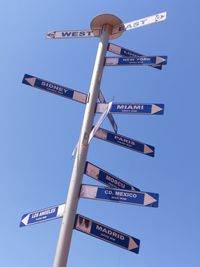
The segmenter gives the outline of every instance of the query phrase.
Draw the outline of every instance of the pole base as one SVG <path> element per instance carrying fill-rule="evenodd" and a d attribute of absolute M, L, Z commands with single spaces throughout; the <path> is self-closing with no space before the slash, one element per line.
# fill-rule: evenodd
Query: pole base
<path fill-rule="evenodd" d="M 93 30 L 95 33 L 95 30 L 100 29 L 100 30 L 102 29 L 104 25 L 109 24 L 112 28 L 112 29 L 116 26 L 122 26 L 123 28 L 123 21 L 116 16 L 111 14 L 102 14 L 94 17 L 90 24 L 91 30 Z M 122 35 L 123 31 L 119 32 L 116 32 L 118 33 L 112 34 L 110 32 L 109 38 L 110 40 L 113 39 L 120 37 Z"/>

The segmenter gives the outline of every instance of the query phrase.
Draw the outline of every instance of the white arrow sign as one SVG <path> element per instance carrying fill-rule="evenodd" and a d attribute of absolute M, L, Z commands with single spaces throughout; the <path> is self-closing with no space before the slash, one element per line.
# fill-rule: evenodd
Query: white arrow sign
<path fill-rule="evenodd" d="M 151 24 L 160 22 L 166 20 L 167 14 L 167 12 L 164 12 L 160 13 L 150 16 L 140 19 L 136 20 L 126 23 L 117 26 L 113 28 L 112 35 L 114 35 L 118 33 L 118 32 L 131 30 L 137 28 L 145 26 Z"/>
<path fill-rule="evenodd" d="M 80 38 L 95 37 L 99 37 L 100 35 L 100 30 L 96 29 L 98 30 L 91 31 L 93 30 L 73 30 L 55 31 L 51 31 L 46 34 L 46 38 L 50 39 L 54 39 L 71 38 Z"/>

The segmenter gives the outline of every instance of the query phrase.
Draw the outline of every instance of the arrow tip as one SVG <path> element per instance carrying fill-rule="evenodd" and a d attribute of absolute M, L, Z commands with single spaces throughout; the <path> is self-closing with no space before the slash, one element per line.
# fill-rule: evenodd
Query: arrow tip
<path fill-rule="evenodd" d="M 156 22 L 158 22 L 166 20 L 167 16 L 167 12 L 166 11 L 161 13 L 160 13 L 156 15 Z"/>
<path fill-rule="evenodd" d="M 139 253 L 139 248 L 140 240 L 136 239 L 135 240 L 131 237 L 130 236 L 129 241 L 128 250 L 130 251 L 134 251 L 135 253 Z"/>
<path fill-rule="evenodd" d="M 28 223 L 29 218 L 29 214 L 27 214 L 23 215 L 23 216 L 20 223 L 20 227 L 26 226 Z"/>
<path fill-rule="evenodd" d="M 147 206 L 156 202 L 157 202 L 157 199 L 156 199 L 149 194 L 147 193 L 145 193 L 144 200 L 144 205 Z"/>
<path fill-rule="evenodd" d="M 152 150 L 152 148 L 145 144 L 144 147 L 144 154 L 152 154 L 153 153 L 152 157 L 153 155 L 154 157 L 154 150 Z"/>
<path fill-rule="evenodd" d="M 46 36 L 47 39 L 55 38 L 56 32 L 57 31 L 51 31 L 47 33 Z"/>
<path fill-rule="evenodd" d="M 151 114 L 155 114 L 160 112 L 161 115 L 162 113 L 163 115 L 164 109 L 163 108 L 157 105 L 152 104 L 154 105 L 152 105 Z M 163 111 L 161 112 L 159 111 Z"/>
<path fill-rule="evenodd" d="M 156 65 L 159 64 L 160 64 L 167 61 L 166 60 L 166 59 L 158 56 L 157 58 L 156 56 Z"/>
<path fill-rule="evenodd" d="M 36 78 L 34 77 L 29 77 L 31 78 L 26 78 L 24 79 L 28 85 L 34 86 L 36 81 Z"/>

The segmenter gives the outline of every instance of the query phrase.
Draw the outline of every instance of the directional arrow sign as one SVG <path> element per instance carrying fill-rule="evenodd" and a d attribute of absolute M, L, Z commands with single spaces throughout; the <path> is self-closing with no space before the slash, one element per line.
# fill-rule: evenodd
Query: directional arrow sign
<path fill-rule="evenodd" d="M 123 189 L 127 190 L 140 191 L 138 188 L 130 184 L 115 176 L 109 173 L 93 164 L 89 162 L 86 162 L 85 169 L 84 173 L 94 179 L 110 187 Z"/>
<path fill-rule="evenodd" d="M 131 57 L 144 56 L 146 55 L 143 55 L 134 51 L 129 50 L 125 48 L 119 46 L 111 43 L 109 43 L 108 46 L 107 50 L 110 52 L 115 53 L 113 54 L 121 55 L 127 57 Z M 162 65 L 157 65 L 153 64 L 155 65 L 150 65 L 148 66 L 158 69 L 162 70 L 160 69 L 162 69 Z"/>
<path fill-rule="evenodd" d="M 136 28 L 142 27 L 147 25 L 160 22 L 166 20 L 167 14 L 167 12 L 164 12 L 160 13 L 150 16 L 140 19 L 136 20 L 126 23 L 119 25 L 113 28 L 112 35 L 114 35 L 118 33 L 118 32 L 132 30 Z"/>
<path fill-rule="evenodd" d="M 60 85 L 44 80 L 41 79 L 27 74 L 25 74 L 23 79 L 22 82 L 27 85 L 41 89 L 48 92 L 53 93 L 57 95 L 62 96 L 66 98 L 80 102 L 85 104 L 87 101 L 87 95 L 81 92 L 70 89 L 71 88 L 64 87 Z"/>
<path fill-rule="evenodd" d="M 131 252 L 138 253 L 139 253 L 140 240 L 128 235 L 124 233 L 109 227 L 105 225 L 78 214 L 77 213 L 74 228 L 79 231 L 87 234 L 117 246 L 127 250 Z"/>
<path fill-rule="evenodd" d="M 60 205 L 49 207 L 45 209 L 39 210 L 29 213 L 24 214 L 21 219 L 20 226 L 21 227 L 43 222 L 59 218 L 63 216 L 65 204 L 62 204 Z"/>
<path fill-rule="evenodd" d="M 51 31 L 46 34 L 46 38 L 51 39 L 71 38 L 82 38 L 95 37 L 99 37 L 100 35 L 100 30 L 96 29 L 98 30 L 91 31 L 93 30 L 73 30 L 55 31 Z"/>
<path fill-rule="evenodd" d="M 104 140 L 109 142 L 129 149 L 149 156 L 154 157 L 154 153 L 155 149 L 153 146 L 143 143 L 140 142 L 125 136 L 117 134 L 114 133 L 109 131 L 102 128 L 99 128 L 95 135 L 96 138 Z"/>
<path fill-rule="evenodd" d="M 146 104 L 120 103 L 112 103 L 112 106 L 109 112 L 110 112 L 114 114 L 131 114 L 150 115 L 162 115 L 164 112 L 164 104 Z M 103 113 L 106 109 L 108 107 L 108 103 L 97 103 L 96 109 L 96 113 Z"/>
<path fill-rule="evenodd" d="M 119 189 L 114 189 L 107 187 L 101 187 L 90 185 L 82 185 L 80 195 L 81 198 L 86 198 L 100 200 L 111 201 L 121 203 L 138 205 L 141 206 L 158 207 L 158 202 L 159 196 L 157 193 L 141 192 L 135 191 L 131 191 Z"/>
<path fill-rule="evenodd" d="M 110 122 L 112 126 L 114 131 L 115 131 L 116 134 L 118 130 L 118 127 L 115 121 L 113 116 L 111 115 L 113 114 L 108 113 L 108 115 L 107 115 Z M 98 98 L 101 103 L 106 103 L 106 101 L 103 95 L 101 90 L 100 90 Z"/>
<path fill-rule="evenodd" d="M 165 65 L 167 64 L 167 56 L 139 56 L 135 57 L 106 57 L 105 62 L 105 66 L 122 66 L 131 65 L 135 66 L 146 65 L 160 64 Z"/>

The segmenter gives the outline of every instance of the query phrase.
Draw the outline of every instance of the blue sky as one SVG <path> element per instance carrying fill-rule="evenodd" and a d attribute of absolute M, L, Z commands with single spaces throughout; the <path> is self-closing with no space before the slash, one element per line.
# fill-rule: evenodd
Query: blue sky
<path fill-rule="evenodd" d="M 156 24 L 126 32 L 118 39 L 112 41 L 116 44 L 149 55 L 168 55 L 168 65 L 160 71 L 147 67 L 105 67 L 101 87 L 106 99 L 118 102 L 165 103 L 165 116 L 115 116 L 119 129 L 119 133 L 152 145 L 157 149 L 155 159 L 96 139 L 92 140 L 88 155 L 88 160 L 145 191 L 160 193 L 160 201 L 158 209 L 83 199 L 79 201 L 78 212 L 88 217 L 140 239 L 141 243 L 139 256 L 99 240 L 74 231 L 72 241 L 68 266 L 73 267 L 81 265 L 89 267 L 111 266 L 110 267 L 128 266 L 197 267 L 199 259 L 199 226 L 200 222 L 199 209 L 199 148 L 199 136 L 200 132 L 199 121 L 199 51 L 200 43 L 198 25 L 198 12 L 200 5 L 198 1 L 160 1 L 156 0 L 146 1 L 79 1 L 27 1 L 21 0 L 12 2 L 8 1 L 1 1 L 1 40 L 0 44 L 1 62 L 0 119 L 1 123 L 0 142 L 1 147 L 0 158 L 1 165 L 0 170 L 1 179 L 0 196 L 2 208 L 0 234 L 0 265 L 6 267 L 40 266 L 47 267 L 52 266 L 61 220 L 57 220 L 19 229 L 20 218 L 25 213 L 64 202 L 66 197 L 73 164 L 72 151 L 78 139 L 84 112 L 84 105 L 26 86 L 21 83 L 24 74 L 26 73 L 87 93 L 89 86 L 99 38 L 60 40 L 46 40 L 45 35 L 49 30 L 88 29 L 91 21 L 96 14 L 111 13 L 127 22 L 164 11 L 169 12 L 166 22 Z M 91 178 L 84 176 L 84 183 L 97 184 Z M 111 130 L 107 119 L 102 127 Z"/>

